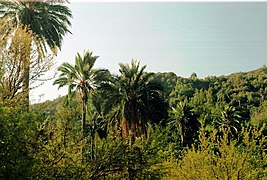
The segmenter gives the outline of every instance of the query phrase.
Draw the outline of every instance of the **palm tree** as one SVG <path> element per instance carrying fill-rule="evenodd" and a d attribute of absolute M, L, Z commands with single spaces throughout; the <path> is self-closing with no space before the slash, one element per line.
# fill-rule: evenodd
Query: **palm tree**
<path fill-rule="evenodd" d="M 5 38 L 15 33 L 11 32 L 15 32 L 17 28 L 28 28 L 32 32 L 34 36 L 32 39 L 33 46 L 38 48 L 39 56 L 42 57 L 47 50 L 48 46 L 52 52 L 56 53 L 56 49 L 61 47 L 63 38 L 66 33 L 70 32 L 68 29 L 71 24 L 69 19 L 72 15 L 70 10 L 68 7 L 61 4 L 56 1 L 48 1 L 44 0 L 38 1 L 25 1 L 15 0 L 13 1 L 0 1 L 0 18 L 5 21 L 9 24 L 12 24 L 12 27 L 6 30 L 5 35 L 0 38 Z M 25 75 L 23 83 L 24 90 L 23 90 L 26 94 L 26 105 L 29 106 L 29 75 L 30 71 L 29 64 L 30 57 L 25 58 L 25 63 L 24 67 Z"/>
<path fill-rule="evenodd" d="M 236 136 L 241 127 L 240 125 L 240 121 L 242 117 L 241 116 L 239 111 L 237 111 L 235 107 L 231 106 L 226 106 L 222 112 L 221 110 L 221 117 L 218 118 L 216 122 L 215 120 L 215 125 L 218 129 L 218 127 L 225 129 L 223 130 L 228 130 L 230 131 L 232 135 Z"/>
<path fill-rule="evenodd" d="M 80 95 L 82 103 L 82 114 L 81 131 L 84 138 L 87 134 L 86 123 L 86 105 L 88 101 L 88 98 L 89 94 L 93 93 L 94 89 L 97 87 L 98 83 L 106 79 L 106 78 L 109 74 L 108 70 L 102 69 L 93 69 L 93 67 L 98 57 L 99 56 L 93 56 L 92 52 L 90 52 L 86 51 L 83 56 L 82 58 L 78 52 L 76 57 L 75 58 L 75 64 L 73 67 L 71 64 L 67 63 L 63 63 L 58 69 L 61 73 L 58 79 L 55 80 L 53 84 L 58 84 L 60 88 L 64 86 L 68 86 L 68 91 L 70 95 L 74 90 L 78 92 Z"/>
<path fill-rule="evenodd" d="M 176 108 L 172 108 L 172 112 L 171 113 L 172 117 L 170 123 L 169 121 L 170 126 L 174 128 L 179 132 L 180 136 L 181 145 L 184 146 L 191 145 L 193 142 L 194 138 L 198 137 L 197 136 L 197 132 L 200 126 L 200 124 L 198 120 L 197 119 L 197 115 L 193 112 L 193 108 L 186 103 L 185 102 L 181 102 L 177 104 Z"/>
<path fill-rule="evenodd" d="M 101 85 L 99 90 L 107 96 L 102 96 L 106 98 L 106 104 L 113 110 L 112 117 L 115 122 L 119 123 L 122 133 L 123 137 L 131 137 L 131 143 L 133 143 L 136 137 L 140 137 L 143 134 L 145 139 L 147 136 L 148 122 L 158 122 L 164 118 L 163 115 L 165 115 L 167 111 L 167 106 L 164 100 L 163 89 L 161 85 L 150 80 L 154 73 L 146 73 L 145 70 L 146 66 L 140 67 L 140 63 L 133 60 L 131 65 L 127 64 L 119 64 L 120 68 L 119 70 L 120 74 L 119 76 L 114 76 L 108 83 L 104 83 Z"/>

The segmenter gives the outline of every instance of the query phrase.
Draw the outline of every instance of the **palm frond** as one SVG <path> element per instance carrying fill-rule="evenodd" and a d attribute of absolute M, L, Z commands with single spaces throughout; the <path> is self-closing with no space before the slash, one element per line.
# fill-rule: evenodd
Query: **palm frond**
<path fill-rule="evenodd" d="M 71 25 L 70 18 L 72 18 L 72 14 L 68 6 L 64 6 L 63 4 L 56 4 L 51 1 L 43 1 L 41 2 L 37 1 L 33 2 L 17 1 L 5 1 L 0 3 L 0 17 L 9 17 L 9 20 L 13 22 L 14 26 L 14 30 L 16 30 L 16 26 L 20 23 L 24 26 L 29 26 L 33 32 L 38 38 L 41 42 L 45 42 L 46 45 L 37 45 L 38 48 L 44 48 L 38 52 L 46 52 L 46 46 L 48 46 L 53 52 L 56 47 L 60 49 L 62 44 L 63 38 L 66 33 L 70 33 L 69 29 L 68 29 Z M 33 41 L 36 43 L 37 41 Z"/>

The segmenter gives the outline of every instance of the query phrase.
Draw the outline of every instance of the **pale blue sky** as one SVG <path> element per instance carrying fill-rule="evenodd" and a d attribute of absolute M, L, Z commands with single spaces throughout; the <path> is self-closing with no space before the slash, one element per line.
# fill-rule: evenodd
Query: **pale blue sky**
<path fill-rule="evenodd" d="M 65 37 L 61 52 L 59 52 L 56 62 L 55 68 L 64 62 L 74 63 L 74 58 L 77 52 L 81 53 L 85 50 L 93 51 L 95 55 L 100 56 L 95 67 L 107 68 L 112 72 L 118 72 L 118 62 L 130 63 L 132 59 L 140 60 L 142 65 L 147 65 L 147 70 L 155 72 L 167 72 L 171 71 L 175 73 L 179 76 L 188 77 L 192 72 L 196 72 L 198 76 L 202 78 L 211 75 L 225 75 L 235 72 L 252 70 L 260 67 L 267 62 L 267 2 L 258 3 L 254 2 L 236 3 L 231 2 L 225 3 L 182 2 L 156 3 L 146 3 L 142 2 L 134 3 L 71 3 L 70 7 L 73 13 L 72 26 L 71 30 L 72 34 Z M 56 86 L 52 86 L 53 81 L 49 81 L 39 88 L 33 91 L 31 98 L 38 102 L 38 95 L 45 94 L 44 99 L 53 99 L 60 95 L 66 94 L 66 89 L 58 91 Z M 51 75 L 56 70 L 51 70 Z"/>

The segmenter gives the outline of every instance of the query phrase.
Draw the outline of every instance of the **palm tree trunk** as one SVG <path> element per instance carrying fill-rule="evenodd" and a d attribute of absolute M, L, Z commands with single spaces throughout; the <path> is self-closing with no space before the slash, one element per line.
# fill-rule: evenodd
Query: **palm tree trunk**
<path fill-rule="evenodd" d="M 86 135 L 86 103 L 84 97 L 82 99 L 82 119 L 81 126 L 82 136 L 85 137 Z"/>
<path fill-rule="evenodd" d="M 122 137 L 128 138 L 127 137 L 129 136 L 129 129 L 126 118 L 124 115 L 121 122 Z"/>
<path fill-rule="evenodd" d="M 91 154 L 90 152 L 91 156 L 91 160 L 95 159 L 94 158 L 94 143 L 95 143 L 94 141 L 95 137 L 94 139 L 95 133 L 95 122 L 93 119 L 93 125 L 91 129 L 91 150 L 90 148 Z"/>
<path fill-rule="evenodd" d="M 82 118 L 81 127 L 82 137 L 85 138 L 86 134 L 86 102 L 83 94 L 82 97 Z M 85 145 L 85 146 L 82 147 L 82 160 L 84 161 L 85 158 L 86 160 L 86 151 L 87 141 Z"/>
<path fill-rule="evenodd" d="M 139 125 L 138 122 L 138 117 L 137 113 L 138 114 L 136 109 L 133 106 L 132 109 L 131 116 L 132 120 L 131 118 L 130 132 L 129 134 L 131 139 L 130 144 L 131 145 L 133 145 L 135 141 L 136 137 L 140 136 L 139 135 L 139 133 L 138 130 L 139 132 L 138 125 Z"/>

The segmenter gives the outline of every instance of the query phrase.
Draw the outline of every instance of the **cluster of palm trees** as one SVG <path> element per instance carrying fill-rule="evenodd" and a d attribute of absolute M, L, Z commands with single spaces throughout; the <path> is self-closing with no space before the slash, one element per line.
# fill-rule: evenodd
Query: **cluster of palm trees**
<path fill-rule="evenodd" d="M 140 67 L 140 63 L 133 60 L 130 65 L 128 64 L 119 64 L 119 75 L 112 75 L 107 69 L 94 69 L 93 67 L 98 57 L 93 55 L 92 52 L 86 51 L 83 56 L 78 53 L 75 59 L 75 64 L 63 63 L 58 69 L 60 73 L 59 78 L 54 81 L 59 87 L 68 86 L 69 94 L 76 92 L 78 93 L 82 104 L 82 114 L 81 129 L 84 137 L 88 135 L 87 127 L 90 127 L 91 134 L 93 137 L 96 130 L 96 124 L 103 124 L 112 131 L 119 131 L 121 137 L 129 138 L 131 145 L 137 137 L 147 138 L 148 123 L 157 123 L 164 118 L 167 113 L 167 105 L 164 99 L 163 88 L 160 84 L 152 80 L 153 73 L 149 73 L 145 72 L 146 66 Z M 98 116 L 97 120 L 103 122 L 88 122 L 86 121 L 88 102 L 90 97 L 91 98 L 92 105 L 103 107 L 95 107 Z"/>

